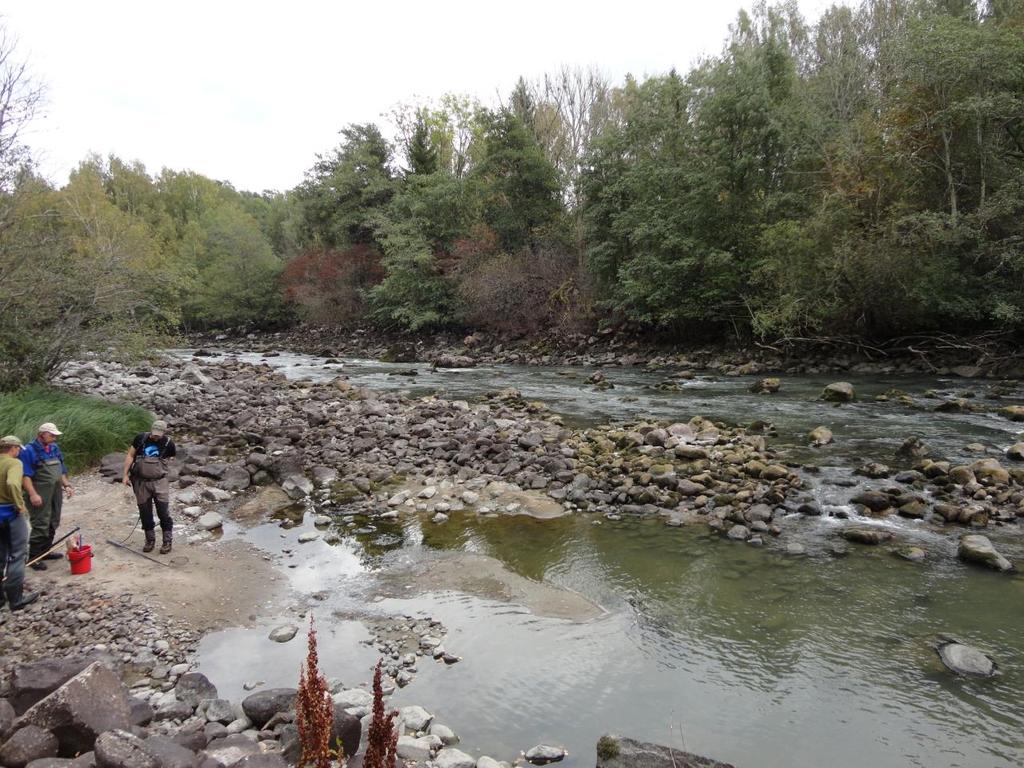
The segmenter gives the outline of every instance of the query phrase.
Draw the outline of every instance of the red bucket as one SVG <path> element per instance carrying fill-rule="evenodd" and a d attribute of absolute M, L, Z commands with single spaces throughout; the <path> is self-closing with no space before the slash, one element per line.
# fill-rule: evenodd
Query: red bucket
<path fill-rule="evenodd" d="M 71 572 L 74 575 L 79 575 L 87 573 L 91 570 L 91 563 L 93 555 L 91 545 L 84 545 L 79 549 L 68 550 L 67 555 L 70 562 Z"/>

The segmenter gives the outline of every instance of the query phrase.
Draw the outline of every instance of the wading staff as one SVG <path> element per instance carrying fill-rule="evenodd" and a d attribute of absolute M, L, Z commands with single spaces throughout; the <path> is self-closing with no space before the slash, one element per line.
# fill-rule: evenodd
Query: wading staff
<path fill-rule="evenodd" d="M 129 547 L 122 543 L 109 539 L 108 538 L 107 543 L 119 548 L 125 550 L 159 565 L 166 567 L 171 567 L 170 563 L 164 562 L 141 552 L 139 552 Z"/>
<path fill-rule="evenodd" d="M 41 560 L 60 545 L 65 540 L 80 530 L 80 526 L 76 526 L 62 537 L 53 542 L 52 546 L 43 553 L 25 564 L 29 566 Z"/>

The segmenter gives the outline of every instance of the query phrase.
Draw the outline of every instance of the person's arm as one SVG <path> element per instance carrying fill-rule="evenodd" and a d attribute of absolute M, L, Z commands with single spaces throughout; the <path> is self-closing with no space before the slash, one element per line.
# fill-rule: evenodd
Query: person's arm
<path fill-rule="evenodd" d="M 23 475 L 22 485 L 26 493 L 28 494 L 30 503 L 35 507 L 42 507 L 42 498 L 35 489 L 31 476 Z"/>
<path fill-rule="evenodd" d="M 129 473 L 136 454 L 136 449 L 133 444 L 127 451 L 124 463 L 122 483 L 127 486 L 131 485 Z"/>
<path fill-rule="evenodd" d="M 65 493 L 66 493 L 69 498 L 74 495 L 74 489 L 71 484 L 68 475 L 67 469 L 64 462 L 63 452 L 58 453 L 61 463 L 62 476 L 61 477 L 61 484 Z"/>

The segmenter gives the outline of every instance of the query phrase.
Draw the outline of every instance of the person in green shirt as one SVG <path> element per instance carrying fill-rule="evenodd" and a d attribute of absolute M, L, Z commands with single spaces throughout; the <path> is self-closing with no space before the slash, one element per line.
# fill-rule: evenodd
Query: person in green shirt
<path fill-rule="evenodd" d="M 0 569 L 2 577 L 2 593 L 0 607 L 5 600 L 12 611 L 20 610 L 37 599 L 38 593 L 24 593 L 24 575 L 29 532 L 28 513 L 22 492 L 23 466 L 19 456 L 23 446 L 19 438 L 10 435 L 0 438 Z"/>

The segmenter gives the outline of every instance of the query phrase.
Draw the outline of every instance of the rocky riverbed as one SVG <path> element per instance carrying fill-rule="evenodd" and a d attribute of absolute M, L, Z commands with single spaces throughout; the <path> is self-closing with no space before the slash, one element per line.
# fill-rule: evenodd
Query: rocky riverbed
<path fill-rule="evenodd" d="M 166 359 L 133 367 L 91 361 L 67 368 L 59 383 L 72 390 L 140 404 L 169 419 L 181 450 L 172 484 L 182 523 L 177 552 L 211 551 L 239 543 L 234 531 L 276 519 L 285 539 L 279 550 L 280 564 L 288 569 L 302 561 L 307 547 L 336 544 L 341 536 L 361 537 L 387 549 L 386 539 L 404 520 L 434 531 L 465 524 L 465 520 L 528 519 L 543 527 L 570 521 L 615 529 L 631 520 L 665 527 L 665 537 L 681 525 L 705 531 L 723 547 L 737 547 L 760 559 L 772 552 L 787 559 L 807 555 L 804 534 L 828 518 L 831 556 L 847 555 L 850 547 L 887 548 L 911 562 L 961 558 L 993 572 L 1019 567 L 1016 545 L 1007 557 L 1001 545 L 1020 530 L 1023 477 L 1012 449 L 999 456 L 986 449 L 971 461 L 945 459 L 920 440 L 907 440 L 888 464 L 868 463 L 849 470 L 847 498 L 839 505 L 821 503 L 817 466 L 778 446 L 771 424 L 737 424 L 690 415 L 686 420 L 632 421 L 580 428 L 568 425 L 546 406 L 509 389 L 478 398 L 411 397 L 356 386 L 342 378 L 318 382 L 291 380 L 268 366 L 229 361 Z M 106 600 L 107 630 L 139 622 L 144 635 L 183 632 L 182 642 L 148 658 L 141 647 L 118 645 L 120 635 L 80 634 L 90 626 L 80 618 L 75 633 L 28 623 L 24 630 L 98 652 L 113 650 L 117 664 L 129 664 L 138 653 L 150 667 L 133 668 L 127 685 L 154 710 L 175 705 L 174 689 L 192 661 L 197 627 L 165 625 L 116 592 L 69 596 L 70 602 Z M 385 659 L 387 691 L 407 686 L 424 665 L 459 664 L 464 650 L 439 617 L 409 614 L 352 616 L 370 630 L 369 645 Z M 393 594 L 462 584 L 458 589 L 490 595 L 496 583 L 516 602 L 554 606 L 549 615 L 584 619 L 602 611 L 530 593 L 529 580 L 509 581 L 481 554 L 435 559 L 425 571 L 393 571 Z M 215 721 L 198 703 L 138 738 L 202 731 L 206 752 L 216 739 L 242 737 L 245 749 L 277 754 L 288 718 L 268 729 L 244 724 L 242 702 L 214 707 Z M 404 759 L 435 759 L 452 746 L 428 727 L 404 734 Z M 272 627 L 275 637 L 293 643 L 302 619 L 320 598 L 314 593 L 293 606 L 296 619 Z M 335 680 L 343 704 L 363 706 L 367 682 L 348 689 Z M 952 653 L 944 640 L 945 657 L 972 660 L 964 674 L 978 674 L 978 651 Z M 27 658 L 53 652 L 46 644 L 8 661 L 8 671 Z M 107 478 L 117 479 L 121 457 L 113 454 L 103 462 Z M 929 531 L 929 539 L 904 540 L 904 531 Z M 481 766 L 479 761 L 447 752 L 448 757 Z M 253 691 L 261 691 L 258 671 L 252 673 Z"/>
<path fill-rule="evenodd" d="M 624 516 L 659 517 L 669 526 L 700 523 L 733 539 L 761 546 L 807 519 L 829 514 L 852 519 L 840 537 L 867 545 L 890 541 L 892 533 L 873 531 L 872 524 L 891 516 L 912 520 L 954 538 L 965 537 L 959 556 L 1005 571 L 1014 567 L 1004 557 L 978 554 L 978 531 L 992 525 L 1017 530 L 1024 511 L 1024 447 L 1013 445 L 1002 459 L 988 455 L 960 464 L 935 454 L 918 438 L 907 438 L 888 465 L 872 461 L 851 472 L 851 490 L 843 509 L 824 510 L 813 493 L 816 466 L 790 460 L 773 447 L 771 424 L 732 425 L 695 416 L 684 422 L 638 422 L 574 429 L 542 403 L 526 401 L 516 390 L 490 392 L 478 402 L 430 397 L 415 398 L 353 386 L 342 377 L 328 382 L 293 381 L 267 366 L 228 361 L 205 365 L 166 358 L 154 364 L 132 368 L 92 362 L 68 368 L 60 377 L 63 387 L 142 405 L 167 418 L 183 439 L 177 498 L 201 529 L 216 530 L 221 513 L 205 511 L 256 485 L 278 485 L 270 513 L 282 512 L 290 502 L 311 503 L 326 522 L 337 519 L 357 533 L 407 514 L 424 514 L 436 525 L 446 524 L 451 513 L 469 510 L 483 516 L 528 515 L 542 519 L 581 514 L 614 521 Z M 856 397 L 851 386 L 839 383 L 826 387 L 821 398 L 842 403 Z M 816 430 L 807 439 L 811 444 L 831 440 Z M 113 476 L 118 467 L 116 456 L 107 461 Z"/>
<path fill-rule="evenodd" d="M 328 358 L 356 357 L 400 363 L 428 362 L 443 368 L 467 367 L 486 363 L 545 366 L 669 368 L 685 372 L 707 371 L 730 376 L 756 375 L 774 371 L 792 374 L 839 373 L 871 375 L 926 373 L 939 376 L 1024 378 L 1024 359 L 1014 338 L 957 339 L 943 336 L 906 339 L 896 343 L 874 345 L 850 339 L 809 340 L 786 347 L 751 345 L 736 347 L 720 344 L 682 346 L 654 342 L 647 337 L 615 332 L 547 334 L 542 338 L 512 338 L 479 331 L 463 335 L 443 333 L 414 336 L 392 336 L 369 330 L 342 331 L 335 327 L 306 327 L 279 333 L 220 334 L 193 339 L 200 346 L 262 351 L 273 354 L 286 349 Z"/>

